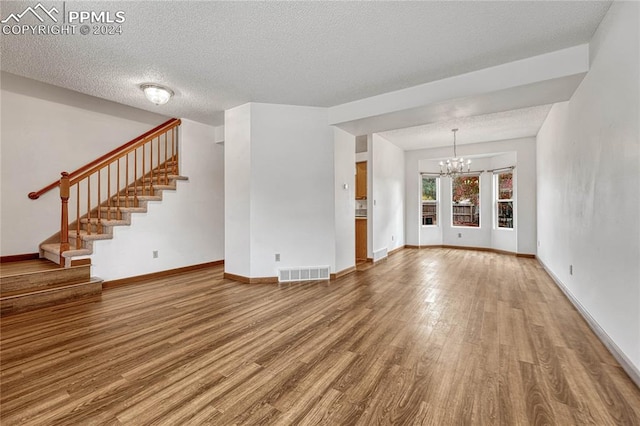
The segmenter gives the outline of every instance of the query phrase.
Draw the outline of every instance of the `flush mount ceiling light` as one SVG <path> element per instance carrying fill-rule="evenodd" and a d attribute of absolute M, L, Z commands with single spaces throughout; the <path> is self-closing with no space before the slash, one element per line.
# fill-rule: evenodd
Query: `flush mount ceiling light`
<path fill-rule="evenodd" d="M 465 172 L 465 165 L 468 173 L 470 169 L 471 159 L 465 161 L 462 157 L 458 158 L 456 150 L 456 132 L 460 129 L 454 128 L 456 129 L 452 129 L 454 140 L 453 146 L 454 150 L 454 157 L 445 161 L 447 162 L 440 162 L 440 175 L 443 176 L 454 177 Z"/>
<path fill-rule="evenodd" d="M 157 105 L 162 105 L 167 103 L 174 94 L 172 90 L 162 86 L 154 84 L 142 84 L 140 87 L 143 91 L 147 99 L 151 102 Z"/>

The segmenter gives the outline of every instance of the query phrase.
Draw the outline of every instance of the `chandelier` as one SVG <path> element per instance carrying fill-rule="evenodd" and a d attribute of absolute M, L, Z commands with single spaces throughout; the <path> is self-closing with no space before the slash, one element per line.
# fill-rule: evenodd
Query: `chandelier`
<path fill-rule="evenodd" d="M 460 129 L 454 128 L 456 129 L 452 129 L 453 135 L 453 141 L 454 157 L 445 161 L 447 162 L 440 161 L 440 175 L 442 176 L 455 177 L 460 174 L 464 173 L 466 167 L 466 172 L 469 172 L 470 168 L 471 160 L 469 159 L 465 161 L 462 157 L 458 158 L 456 150 L 456 132 Z"/>

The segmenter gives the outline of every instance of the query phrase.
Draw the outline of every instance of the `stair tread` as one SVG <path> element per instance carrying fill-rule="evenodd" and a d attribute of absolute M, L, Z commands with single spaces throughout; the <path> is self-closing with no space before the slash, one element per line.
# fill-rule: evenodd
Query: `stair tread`
<path fill-rule="evenodd" d="M 92 254 L 92 250 L 86 249 L 79 249 L 75 247 L 72 243 L 69 250 L 64 252 L 64 257 L 83 256 Z M 47 251 L 56 255 L 60 255 L 60 243 L 51 243 L 47 244 L 42 244 L 40 247 L 41 250 Z"/>
<path fill-rule="evenodd" d="M 93 225 L 97 225 L 99 220 L 102 225 L 106 226 L 129 225 L 129 222 L 125 220 L 109 219 L 105 218 L 103 213 L 102 218 L 98 219 L 97 217 L 92 217 L 90 223 Z M 81 219 L 80 218 L 80 223 L 87 224 L 85 223 L 89 222 L 86 217 Z"/>
<path fill-rule="evenodd" d="M 103 226 L 125 226 L 130 225 L 130 221 L 125 220 L 107 219 L 101 218 L 101 222 Z"/>
<path fill-rule="evenodd" d="M 100 219 L 100 223 L 104 226 L 123 226 L 130 225 L 130 221 L 124 220 L 108 219 L 101 217 Z M 98 223 L 98 219 L 94 217 L 90 220 L 91 225 L 92 224 L 96 224 Z M 88 221 L 88 219 L 83 217 L 80 221 L 81 223 L 86 224 Z"/>
<path fill-rule="evenodd" d="M 135 198 L 139 200 L 140 201 L 161 201 L 162 197 L 161 196 L 151 195 L 136 195 Z M 117 196 L 113 196 L 112 199 L 114 200 L 121 199 L 119 200 L 124 200 L 128 199 L 130 202 L 134 202 L 134 195 L 130 195 L 128 196 L 124 195 L 121 195 Z"/>
<path fill-rule="evenodd" d="M 0 278 L 5 278 L 20 275 L 40 273 L 43 272 L 60 269 L 59 265 L 46 259 L 42 258 L 40 259 L 36 259 L 5 263 L 0 266 Z"/>
<path fill-rule="evenodd" d="M 170 180 L 188 180 L 188 177 L 184 176 L 171 174 L 169 173 L 166 177 Z M 153 179 L 159 178 L 163 178 L 163 180 L 165 176 L 164 173 L 164 169 L 161 170 L 163 171 L 158 171 L 154 170 Z M 148 180 L 152 178 L 148 176 L 147 176 L 142 179 L 144 179 Z"/>
<path fill-rule="evenodd" d="M 121 205 L 120 207 L 116 206 L 105 206 L 101 207 L 101 211 L 107 211 L 109 210 L 114 211 L 129 212 L 133 213 L 136 212 L 146 212 L 148 208 L 144 207 L 125 207 Z"/>
<path fill-rule="evenodd" d="M 26 288 L 18 290 L 3 292 L 0 295 L 0 300 L 3 300 L 20 296 L 35 294 L 41 294 L 56 291 L 58 291 L 62 289 L 76 287 L 83 284 L 90 284 L 96 282 L 94 279 L 96 277 L 91 277 L 87 278 L 77 279 L 70 280 L 66 282 L 54 284 L 43 288 Z M 60 269 L 70 269 L 68 268 L 57 268 Z"/>
<path fill-rule="evenodd" d="M 103 240 L 110 239 L 112 238 L 112 234 L 105 233 L 99 234 L 94 232 L 90 234 L 88 234 L 86 230 L 80 230 L 79 234 L 81 239 L 86 240 Z M 75 238 L 78 234 L 79 233 L 75 230 L 71 230 L 70 232 L 69 230 L 69 236 Z"/>
<path fill-rule="evenodd" d="M 176 190 L 177 188 L 175 184 L 173 185 L 169 185 L 153 184 L 152 186 L 154 190 L 168 189 L 172 190 Z M 149 185 L 144 188 L 140 186 L 136 188 L 132 187 L 127 188 L 128 192 L 149 192 Z"/>

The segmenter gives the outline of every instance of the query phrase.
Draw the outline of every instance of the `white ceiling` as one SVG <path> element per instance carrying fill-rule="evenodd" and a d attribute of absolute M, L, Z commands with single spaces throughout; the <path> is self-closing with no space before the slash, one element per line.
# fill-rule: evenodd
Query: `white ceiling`
<path fill-rule="evenodd" d="M 552 105 L 543 105 L 534 107 L 437 122 L 425 125 L 383 132 L 379 134 L 404 150 L 411 150 L 449 146 L 453 147 L 453 138 L 452 129 L 456 128 L 460 129 L 456 135 L 456 144 L 459 145 L 536 136 L 546 117 Z"/>
<path fill-rule="evenodd" d="M 525 1 L 473 2 L 181 2 L 77 2 L 67 1 L 66 10 L 123 10 L 126 15 L 122 35 L 24 36 L 1 36 L 2 70 L 109 100 L 167 115 L 188 118 L 214 125 L 222 124 L 224 110 L 250 101 L 315 106 L 331 106 L 588 42 L 610 5 L 610 1 L 529 2 Z M 168 105 L 157 107 L 147 102 L 137 86 L 145 81 L 168 85 L 177 95 Z M 3 2 L 0 16 L 22 11 L 28 2 Z"/>

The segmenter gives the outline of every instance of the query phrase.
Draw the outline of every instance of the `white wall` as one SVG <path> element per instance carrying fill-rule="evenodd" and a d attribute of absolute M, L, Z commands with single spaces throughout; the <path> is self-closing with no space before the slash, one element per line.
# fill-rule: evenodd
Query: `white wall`
<path fill-rule="evenodd" d="M 636 369 L 640 371 L 640 220 L 640 185 L 639 28 L 640 4 L 633 2 L 614 2 L 591 42 L 591 69 L 569 102 L 555 105 L 551 111 L 538 135 L 538 233 L 540 242 L 538 257 L 575 298 L 618 347 Z M 573 275 L 569 274 L 569 265 L 573 265 Z"/>
<path fill-rule="evenodd" d="M 1 109 L 1 239 L 0 252 L 2 256 L 38 252 L 40 243 L 60 231 L 60 202 L 58 189 L 54 189 L 37 200 L 29 200 L 26 195 L 45 186 L 60 178 L 60 171 L 72 171 L 95 159 L 167 120 L 165 117 L 2 72 L 0 97 Z"/>
<path fill-rule="evenodd" d="M 442 159 L 450 157 L 451 148 L 447 147 L 409 151 L 405 152 L 406 210 L 406 245 L 453 245 L 492 248 L 526 254 L 536 254 L 536 171 L 535 138 L 518 139 L 463 145 L 464 156 L 473 158 L 472 170 L 482 170 L 511 165 L 516 165 L 516 195 L 518 203 L 516 205 L 517 228 L 513 231 L 493 230 L 493 212 L 492 173 L 483 173 L 481 177 L 481 229 L 451 227 L 451 181 L 446 178 L 441 179 L 440 227 L 425 227 L 421 226 L 419 172 L 439 172 L 438 162 Z M 507 238 L 502 234 L 512 232 Z M 458 233 L 462 233 L 462 238 L 458 238 Z"/>
<path fill-rule="evenodd" d="M 405 245 L 404 232 L 404 196 L 405 190 L 404 151 L 377 134 L 373 134 L 371 150 L 371 164 L 368 170 L 371 175 L 372 188 L 369 192 L 371 199 L 369 205 L 368 217 L 372 224 L 372 247 L 373 253 L 385 248 L 389 251 Z"/>
<path fill-rule="evenodd" d="M 228 250 L 224 253 L 227 272 L 249 277 L 274 277 L 279 267 L 312 266 L 331 266 L 335 263 L 334 158 L 334 131 L 327 123 L 327 110 L 322 108 L 252 103 L 244 107 L 249 108 L 250 119 L 234 122 L 225 122 L 225 146 L 228 151 L 233 144 L 238 143 L 236 135 L 250 133 L 250 147 L 239 153 L 240 159 L 227 154 L 225 168 L 239 168 L 238 173 L 246 172 L 247 160 L 250 167 L 250 179 L 249 186 L 236 187 L 233 182 L 228 182 L 226 189 L 227 196 L 226 201 L 228 211 L 240 211 L 246 204 L 246 194 L 249 194 L 249 218 L 239 217 L 234 227 L 226 226 L 226 237 L 230 241 L 246 233 L 238 230 L 242 227 L 250 230 L 249 250 Z M 275 262 L 275 253 L 281 254 L 281 262 Z M 238 269 L 231 269 L 229 265 L 238 265 Z M 236 125 L 245 129 L 233 129 Z M 234 196 L 230 191 L 239 191 Z M 238 205 L 238 197 L 243 198 Z"/>
<path fill-rule="evenodd" d="M 189 178 L 186 182 L 178 181 L 176 191 L 163 191 L 163 201 L 149 202 L 147 213 L 133 214 L 131 226 L 114 228 L 114 239 L 95 242 L 92 258 L 93 274 L 105 280 L 112 280 L 215 261 L 224 259 L 224 148 L 215 142 L 215 127 L 183 119 L 180 129 L 180 174 Z M 152 256 L 154 249 L 160 253 L 157 259 Z"/>
<path fill-rule="evenodd" d="M 349 268 L 355 266 L 355 159 L 355 136 L 348 133 L 334 126 L 334 168 L 335 178 L 334 182 L 335 198 L 335 261 L 333 267 L 333 272 L 339 272 Z M 347 190 L 343 187 L 347 185 Z"/>
<path fill-rule="evenodd" d="M 327 112 L 325 108 L 264 104 L 252 104 L 251 113 L 251 265 L 251 277 L 275 276 L 278 267 L 332 265 L 334 261 L 335 240 L 334 215 L 334 158 L 333 153 L 334 137 L 332 128 L 327 125 Z M 275 262 L 274 253 L 281 253 L 281 262 Z"/>
<path fill-rule="evenodd" d="M 246 104 L 225 111 L 224 143 L 224 180 L 225 186 L 224 190 L 225 208 L 224 212 L 225 244 L 225 271 L 236 275 L 249 276 L 250 270 L 250 236 L 251 232 L 250 213 L 251 150 L 251 104 Z"/>

